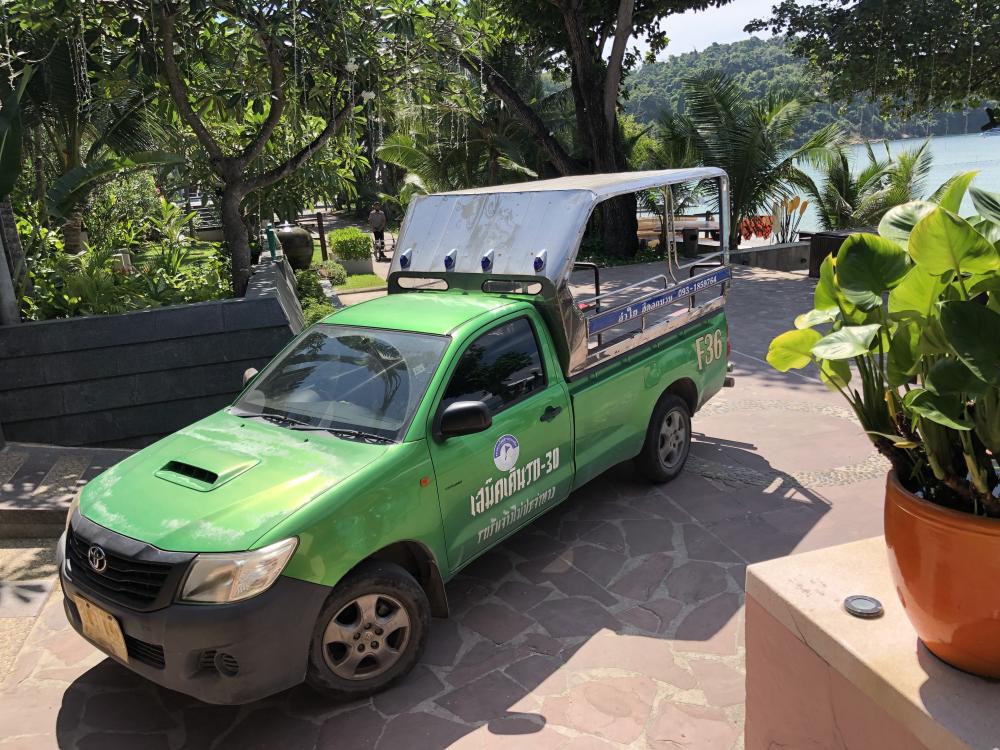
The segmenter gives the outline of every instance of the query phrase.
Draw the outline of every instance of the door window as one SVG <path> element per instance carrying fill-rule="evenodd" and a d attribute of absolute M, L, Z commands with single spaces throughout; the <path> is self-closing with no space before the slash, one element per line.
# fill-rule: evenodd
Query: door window
<path fill-rule="evenodd" d="M 545 387 L 546 379 L 536 336 L 528 319 L 523 317 L 501 325 L 481 335 L 471 343 L 461 357 L 442 401 L 445 406 L 456 401 L 483 401 L 494 415 Z"/>

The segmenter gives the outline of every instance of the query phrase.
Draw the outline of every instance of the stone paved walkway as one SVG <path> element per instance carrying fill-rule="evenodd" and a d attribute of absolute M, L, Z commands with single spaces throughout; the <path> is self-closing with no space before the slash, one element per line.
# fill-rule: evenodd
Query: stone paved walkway
<path fill-rule="evenodd" d="M 245 707 L 212 707 L 145 682 L 98 654 L 66 626 L 57 592 L 49 601 L 0 692 L 0 749 L 38 747 L 88 748 L 375 748 L 638 748 L 734 750 L 742 747 L 743 693 L 743 580 L 747 563 L 880 534 L 883 467 L 837 397 L 809 377 L 781 375 L 760 364 L 767 342 L 811 294 L 812 283 L 800 274 L 742 271 L 734 287 L 732 329 L 738 387 L 726 390 L 694 419 L 695 443 L 687 471 L 663 488 L 639 482 L 627 463 L 595 480 L 548 514 L 476 562 L 447 587 L 454 616 L 434 621 L 428 653 L 410 677 L 392 690 L 363 702 L 332 706 L 302 687 Z"/>

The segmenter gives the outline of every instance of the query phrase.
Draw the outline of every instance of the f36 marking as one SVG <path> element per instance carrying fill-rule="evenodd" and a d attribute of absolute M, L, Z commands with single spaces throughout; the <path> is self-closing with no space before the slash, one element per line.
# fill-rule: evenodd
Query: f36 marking
<path fill-rule="evenodd" d="M 699 338 L 695 339 L 694 344 L 697 360 L 697 367 L 699 371 L 703 370 L 705 366 L 709 365 L 713 362 L 722 358 L 723 354 L 723 342 L 721 330 L 717 329 L 715 331 Z"/>

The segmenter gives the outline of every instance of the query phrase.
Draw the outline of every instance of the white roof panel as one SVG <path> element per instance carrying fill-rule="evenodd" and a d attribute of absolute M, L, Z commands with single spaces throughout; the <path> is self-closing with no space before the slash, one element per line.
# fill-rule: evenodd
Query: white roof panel
<path fill-rule="evenodd" d="M 415 197 L 411 202 L 401 229 L 390 271 L 485 273 L 500 275 L 535 275 L 547 277 L 557 284 L 571 274 L 580 241 L 593 208 L 597 203 L 620 195 L 653 189 L 667 185 L 725 177 L 725 171 L 715 168 L 685 169 L 584 175 L 479 188 Z M 533 262 L 544 251 L 544 266 L 536 272 Z M 483 257 L 492 258 L 492 265 L 484 269 Z M 405 256 L 409 265 L 404 269 L 400 260 Z"/>

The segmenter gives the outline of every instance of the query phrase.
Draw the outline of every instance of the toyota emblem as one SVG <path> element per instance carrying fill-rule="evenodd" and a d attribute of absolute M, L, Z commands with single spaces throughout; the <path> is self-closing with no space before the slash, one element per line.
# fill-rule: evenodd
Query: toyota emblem
<path fill-rule="evenodd" d="M 92 545 L 88 551 L 87 556 L 90 567 L 95 571 L 99 573 L 104 571 L 107 567 L 107 557 L 105 551 L 100 547 L 96 545 Z"/>

